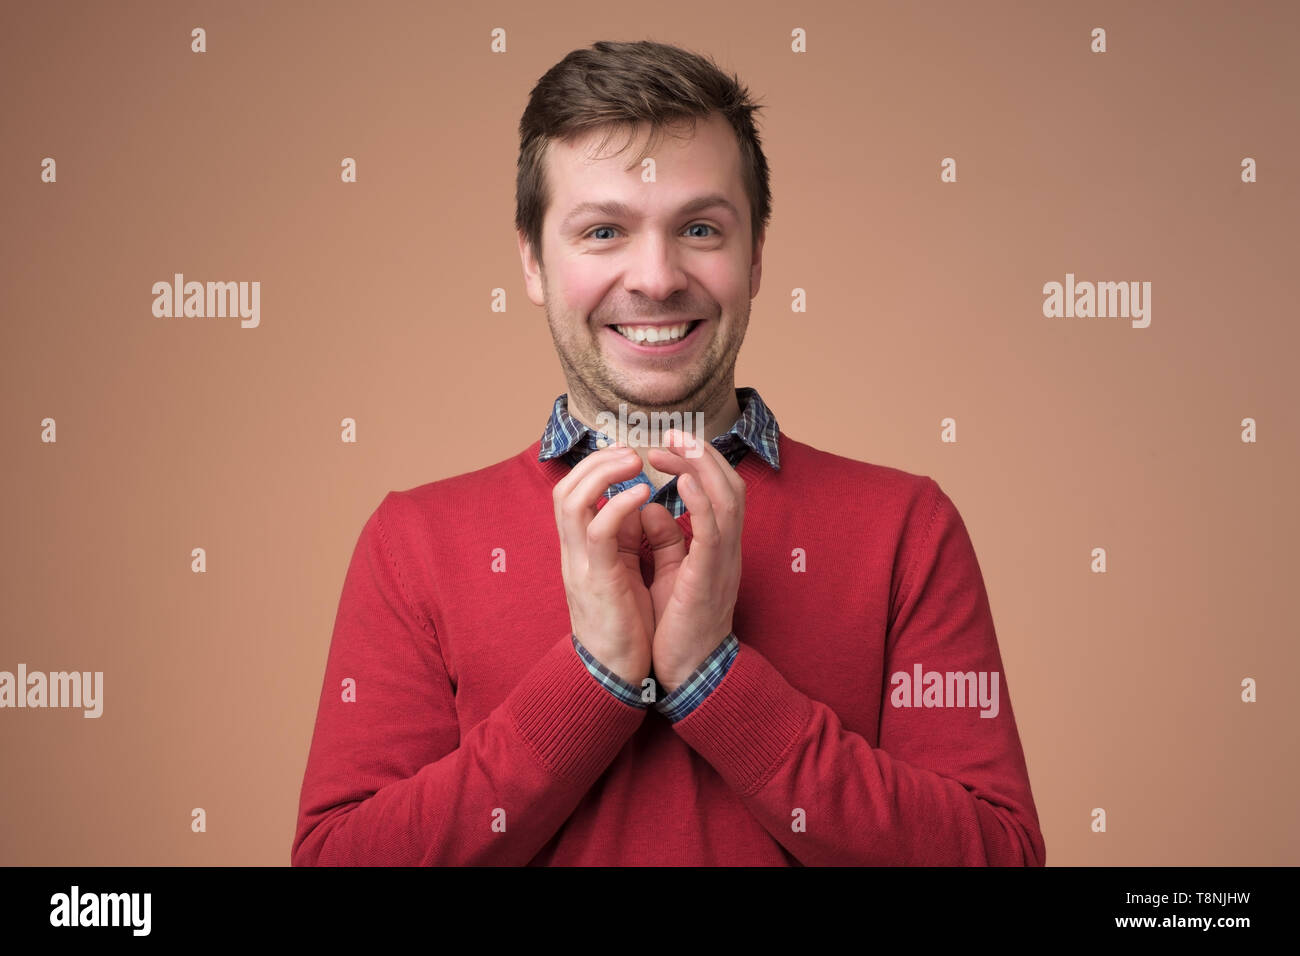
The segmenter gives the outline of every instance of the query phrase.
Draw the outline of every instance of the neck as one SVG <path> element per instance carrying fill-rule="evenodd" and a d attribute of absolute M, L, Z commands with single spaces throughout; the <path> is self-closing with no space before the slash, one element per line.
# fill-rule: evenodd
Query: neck
<path fill-rule="evenodd" d="M 639 420 L 646 425 L 639 436 L 635 430 L 624 436 L 627 444 L 638 448 L 662 444 L 662 435 L 651 434 L 650 424 L 656 421 L 655 415 L 681 413 L 681 428 L 706 442 L 729 431 L 741 415 L 741 410 L 735 394 L 734 380 L 726 380 L 701 407 L 691 408 L 684 405 L 643 405 L 626 402 L 627 427 L 632 430 Z M 620 436 L 610 426 L 609 415 L 617 419 L 620 413 L 617 403 L 610 409 L 598 409 L 587 391 L 570 385 L 567 402 L 569 414 L 584 425 L 606 434 L 616 441 Z"/>

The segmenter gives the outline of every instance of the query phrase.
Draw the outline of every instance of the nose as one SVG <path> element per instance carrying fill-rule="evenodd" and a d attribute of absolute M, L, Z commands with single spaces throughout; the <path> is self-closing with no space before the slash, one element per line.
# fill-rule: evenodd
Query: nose
<path fill-rule="evenodd" d="M 678 260 L 678 249 L 671 240 L 660 236 L 645 236 L 640 239 L 629 253 L 624 278 L 625 289 L 629 292 L 638 292 L 653 300 L 661 301 L 688 287 L 688 279 Z"/>

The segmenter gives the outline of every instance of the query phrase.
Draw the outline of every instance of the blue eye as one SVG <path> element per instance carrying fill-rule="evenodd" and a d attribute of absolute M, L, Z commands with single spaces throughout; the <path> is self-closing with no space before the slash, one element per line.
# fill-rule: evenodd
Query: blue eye
<path fill-rule="evenodd" d="M 603 231 L 618 231 L 616 227 L 606 226 L 599 226 L 590 230 L 585 234 L 584 238 L 596 238 L 596 233 Z M 687 229 L 702 228 L 710 230 L 714 233 L 718 231 L 712 226 L 705 223 L 696 223 L 686 227 Z M 710 238 L 710 235 L 696 235 L 691 238 Z"/>

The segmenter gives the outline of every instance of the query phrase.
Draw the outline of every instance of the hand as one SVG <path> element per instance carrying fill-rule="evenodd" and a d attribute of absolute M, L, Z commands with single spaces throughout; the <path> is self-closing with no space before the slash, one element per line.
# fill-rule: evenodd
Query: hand
<path fill-rule="evenodd" d="M 573 633 L 600 663 L 628 682 L 637 685 L 649 674 L 654 623 L 652 600 L 640 573 L 640 549 L 642 529 L 635 509 L 648 497 L 648 487 L 642 482 L 613 496 L 598 511 L 598 504 L 609 486 L 637 475 L 643 466 L 638 454 L 626 446 L 610 446 L 587 456 L 556 484 L 553 496 L 556 523 L 559 534 L 563 577 Z"/>
<path fill-rule="evenodd" d="M 640 511 L 640 521 L 655 555 L 654 578 L 650 588 L 655 617 L 651 658 L 656 679 L 669 692 L 675 690 L 731 632 L 741 573 L 741 544 L 745 491 L 744 481 L 715 447 L 675 428 L 665 435 L 665 448 L 649 449 L 650 464 L 660 471 L 678 475 L 677 488 L 691 516 L 692 542 L 688 553 L 680 526 L 663 506 L 652 502 Z"/>

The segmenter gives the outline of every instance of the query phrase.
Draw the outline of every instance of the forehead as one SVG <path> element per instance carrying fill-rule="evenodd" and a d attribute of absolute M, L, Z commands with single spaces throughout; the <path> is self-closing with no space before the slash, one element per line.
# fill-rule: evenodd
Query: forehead
<path fill-rule="evenodd" d="M 735 132 L 718 112 L 696 119 L 693 132 L 689 125 L 678 123 L 659 131 L 651 142 L 649 123 L 640 124 L 629 136 L 628 128 L 601 128 L 584 133 L 568 141 L 551 140 L 545 153 L 546 177 L 551 196 L 548 213 L 563 221 L 575 205 L 595 199 L 617 198 L 652 211 L 666 202 L 692 198 L 698 193 L 725 194 L 739 208 L 744 201 L 740 151 Z M 654 160 L 654 182 L 642 182 L 644 164 L 638 161 L 644 153 Z"/>

